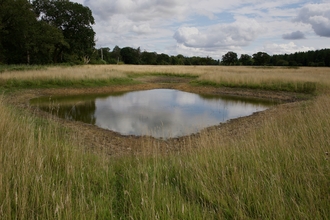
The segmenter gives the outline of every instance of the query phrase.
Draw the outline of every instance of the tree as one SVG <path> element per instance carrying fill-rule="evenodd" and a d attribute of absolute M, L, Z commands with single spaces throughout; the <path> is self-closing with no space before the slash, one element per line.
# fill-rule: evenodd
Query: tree
<path fill-rule="evenodd" d="M 241 54 L 240 59 L 239 57 L 239 62 L 243 65 L 252 65 L 252 57 L 250 55 L 246 54 Z"/>
<path fill-rule="evenodd" d="M 18 0 L 14 1 L 10 0 L 1 0 L 0 5 L 0 62 L 10 64 L 22 63 L 31 64 L 42 64 L 51 62 L 51 54 L 56 44 L 66 45 L 60 32 L 56 29 L 50 26 L 44 22 L 36 19 L 36 16 L 32 9 L 32 5 L 26 0 Z"/>
<path fill-rule="evenodd" d="M 5 26 L 6 18 L 6 12 L 8 12 L 9 2 L 9 0 L 3 0 L 1 1 L 0 2 L 0 64 L 4 63 L 5 61 L 5 56 L 3 42 L 4 36 L 6 33 Z"/>
<path fill-rule="evenodd" d="M 277 66 L 288 66 L 289 64 L 289 62 L 285 60 L 281 59 L 282 60 L 278 60 L 276 63 Z"/>
<path fill-rule="evenodd" d="M 238 60 L 237 58 L 237 54 L 234 52 L 230 51 L 228 52 L 224 55 L 222 57 L 222 63 L 225 65 L 232 65 L 236 64 Z"/>
<path fill-rule="evenodd" d="M 254 64 L 257 65 L 267 65 L 269 63 L 270 59 L 270 55 L 266 54 L 268 53 L 263 52 L 259 52 L 255 54 L 253 54 Z"/>
<path fill-rule="evenodd" d="M 139 51 L 136 49 L 130 47 L 126 47 L 121 49 L 120 54 L 124 63 L 127 64 L 139 64 Z"/>
<path fill-rule="evenodd" d="M 69 47 L 59 44 L 54 52 L 54 62 L 63 61 L 69 61 L 82 60 L 91 56 L 94 50 L 95 43 L 94 39 L 95 33 L 91 25 L 95 23 L 90 9 L 78 3 L 74 3 L 69 1 L 52 0 L 54 1 L 44 0 L 33 0 L 34 11 L 41 20 L 58 29 L 62 32 L 63 36 Z"/>
<path fill-rule="evenodd" d="M 184 65 L 185 64 L 185 60 L 186 60 L 184 56 L 181 54 L 179 54 L 175 57 L 177 57 L 177 64 L 180 65 Z"/>
<path fill-rule="evenodd" d="M 160 54 L 158 54 L 157 57 L 157 64 L 160 65 L 169 65 L 171 61 L 170 62 L 170 58 L 169 55 L 162 53 Z"/>
<path fill-rule="evenodd" d="M 144 51 L 143 53 L 142 51 L 141 58 L 141 63 L 143 64 L 156 65 L 157 63 L 157 53 L 155 52 L 150 52 Z"/>
<path fill-rule="evenodd" d="M 115 60 L 116 60 L 116 64 L 117 63 L 121 60 L 122 60 L 121 53 L 121 48 L 119 46 L 115 46 L 112 51 L 111 53 L 111 57 Z"/>
<path fill-rule="evenodd" d="M 34 13 L 30 11 L 31 5 L 25 0 L 19 0 L 15 1 L 9 0 L 0 1 L 0 45 L 1 51 L 0 58 L 2 62 L 9 63 L 27 63 L 27 56 L 29 49 L 29 42 L 31 35 L 31 31 L 30 27 L 32 27 L 36 21 Z"/>
<path fill-rule="evenodd" d="M 34 28 L 30 26 L 31 32 L 32 37 L 29 45 L 30 63 L 39 64 L 48 64 L 53 62 L 55 49 L 60 46 L 65 48 L 69 48 L 69 44 L 65 40 L 60 30 L 53 27 L 42 21 L 38 21 Z"/>

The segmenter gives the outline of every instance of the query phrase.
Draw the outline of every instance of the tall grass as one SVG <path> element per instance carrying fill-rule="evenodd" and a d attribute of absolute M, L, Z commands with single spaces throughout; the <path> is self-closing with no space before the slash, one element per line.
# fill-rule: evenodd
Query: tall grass
<path fill-rule="evenodd" d="M 153 66 L 143 65 L 139 66 L 131 65 L 112 65 L 108 67 L 115 71 L 122 72 L 126 74 L 140 75 L 153 73 L 174 74 L 178 74 L 185 75 L 183 74 L 198 76 L 200 80 L 217 81 L 215 82 L 225 81 L 235 83 L 249 82 L 253 84 L 271 81 L 295 82 L 296 81 L 311 82 L 322 83 L 325 81 L 329 82 L 329 68 L 311 68 L 307 67 L 291 68 L 276 67 L 268 68 L 261 68 L 241 66 Z"/>
<path fill-rule="evenodd" d="M 194 83 L 198 85 L 208 85 L 220 87 L 246 88 L 277 91 L 299 92 L 306 93 L 315 93 L 318 87 L 323 84 L 325 79 L 328 83 L 329 80 L 328 68 L 314 68 L 316 69 L 308 68 L 289 69 L 287 68 L 264 68 L 242 67 L 234 68 L 236 67 L 220 67 L 218 73 L 214 72 L 208 72 L 200 76 Z"/>
<path fill-rule="evenodd" d="M 3 101 L 0 102 L 1 121 L 0 164 L 0 219 L 7 219 L 59 219 L 132 219 L 203 219 L 207 218 L 272 219 L 326 219 L 330 212 L 329 188 L 330 184 L 330 159 L 327 153 L 330 149 L 330 116 L 329 111 L 330 103 L 327 96 L 321 96 L 317 100 L 301 105 L 293 111 L 286 111 L 262 123 L 259 129 L 249 131 L 239 139 L 224 141 L 218 140 L 217 134 L 201 137 L 198 149 L 184 153 L 165 156 L 156 155 L 150 157 L 136 156 L 109 159 L 83 151 L 83 147 L 71 133 L 55 124 L 40 120 L 4 106 Z M 141 147 L 151 147 L 156 143 L 147 142 L 141 143 Z"/>
<path fill-rule="evenodd" d="M 1 117 L 0 124 L 0 219 L 64 219 L 87 218 L 95 216 L 95 208 L 98 196 L 92 193 L 94 185 L 92 182 L 97 181 L 102 176 L 103 184 L 107 185 L 107 174 L 101 172 L 95 172 L 100 167 L 100 163 L 92 157 L 83 153 L 83 148 L 77 149 L 79 142 L 75 139 L 74 135 L 69 137 L 66 130 L 53 123 L 33 117 L 24 112 L 20 112 L 4 105 L 3 97 L 0 98 L 0 113 Z M 93 177 L 89 176 L 94 172 Z"/>
<path fill-rule="evenodd" d="M 94 87 L 114 85 L 130 84 L 133 83 L 124 73 L 116 71 L 108 67 L 104 66 L 79 66 L 77 67 L 49 67 L 46 69 L 35 69 L 22 71 L 18 70 L 6 71 L 0 74 L 0 86 L 11 89 L 14 88 L 39 88 L 74 87 Z"/>
<path fill-rule="evenodd" d="M 240 67 L 216 66 L 158 66 L 114 65 L 103 65 L 99 66 L 54 67 L 29 69 L 23 71 L 15 70 L 0 72 L 0 86 L 7 88 L 39 88 L 74 87 L 92 87 L 112 85 L 120 85 L 138 83 L 138 77 L 149 76 L 159 76 L 184 77 L 192 79 L 192 83 L 196 85 L 207 86 L 226 87 L 260 89 L 265 90 L 314 93 L 325 84 L 330 84 L 329 75 L 329 68 L 311 68 L 303 67 L 294 69 L 292 68 L 278 68 L 280 67 L 268 68 Z"/>
<path fill-rule="evenodd" d="M 35 65 L 0 65 L 0 73 L 7 71 L 20 71 L 35 70 L 46 69 L 46 67 L 45 66 Z"/>
<path fill-rule="evenodd" d="M 150 156 L 140 156 L 108 157 L 88 151 L 78 136 L 71 131 L 50 120 L 40 119 L 27 111 L 8 106 L 5 101 L 6 97 L 0 95 L 0 219 L 327 219 L 330 215 L 330 110 L 329 89 L 325 89 L 315 99 L 295 104 L 293 107 L 280 106 L 276 114 L 264 119 L 257 127 L 252 127 L 240 135 L 221 139 L 217 132 L 203 134 L 195 143 L 187 141 L 186 146 L 191 150 L 170 154 L 165 156 L 156 153 Z M 143 140 L 138 147 L 157 149 L 157 142 Z M 328 87 L 328 81 L 324 80 L 323 87 Z"/>

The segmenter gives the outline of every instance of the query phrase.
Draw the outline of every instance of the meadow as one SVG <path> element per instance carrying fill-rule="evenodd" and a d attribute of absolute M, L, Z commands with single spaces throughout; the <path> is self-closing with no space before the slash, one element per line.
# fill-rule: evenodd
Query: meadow
<path fill-rule="evenodd" d="M 104 65 L 100 66 L 57 67 L 19 69 L 13 68 L 0 72 L 0 167 L 0 219 L 328 219 L 330 214 L 330 68 L 281 68 L 229 67 L 219 66 L 213 67 Z M 89 149 L 76 133 L 53 120 L 39 117 L 28 109 L 18 107 L 7 100 L 28 89 L 77 87 L 82 88 L 119 85 L 129 85 L 140 83 L 139 78 L 155 76 L 188 78 L 193 86 L 223 87 L 291 92 L 304 95 L 308 94 L 309 100 L 290 103 L 290 107 L 281 109 L 260 123 L 258 127 L 248 128 L 242 134 L 221 140 L 217 135 L 203 135 L 196 146 L 187 146 L 189 150 L 170 153 L 165 155 L 157 152 L 146 155 L 127 155 L 112 157 Z M 139 149 L 156 147 L 153 142 L 141 141 Z"/>

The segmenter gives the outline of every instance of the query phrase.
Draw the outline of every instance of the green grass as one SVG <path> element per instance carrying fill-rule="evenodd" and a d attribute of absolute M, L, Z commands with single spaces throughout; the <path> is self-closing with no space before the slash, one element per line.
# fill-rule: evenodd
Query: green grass
<path fill-rule="evenodd" d="M 317 86 L 318 93 L 310 100 L 291 105 L 264 119 L 255 129 L 245 129 L 243 134 L 222 139 L 216 132 L 202 135 L 200 139 L 193 143 L 188 140 L 185 146 L 191 150 L 163 155 L 155 153 L 151 155 L 129 155 L 118 157 L 109 157 L 101 152 L 94 152 L 82 142 L 82 138 L 74 132 L 53 121 L 38 117 L 29 111 L 7 104 L 5 95 L 0 96 L 0 219 L 328 219 L 330 215 L 330 111 L 329 88 L 323 84 L 321 89 Z M 129 78 L 117 79 L 88 79 L 60 80 L 43 78 L 38 81 L 11 79 L 1 83 L 1 89 L 62 87 L 112 85 L 133 83 Z M 291 86 L 281 83 L 271 90 L 283 91 L 282 87 L 288 87 L 287 91 L 313 92 L 314 85 L 302 84 L 300 90 L 297 83 Z M 150 141 L 141 141 L 136 148 L 157 149 L 157 142 Z M 255 88 L 261 89 L 272 89 L 272 82 Z M 251 84 L 245 86 L 236 82 L 232 87 L 254 88 Z M 205 85 L 220 86 L 225 85 L 205 83 Z"/>
<path fill-rule="evenodd" d="M 45 66 L 37 65 L 0 65 L 0 75 L 2 72 L 11 71 L 22 71 L 39 70 L 46 69 L 46 67 Z"/>
<path fill-rule="evenodd" d="M 195 79 L 199 77 L 198 75 L 190 74 L 181 73 L 177 73 L 173 72 L 174 73 L 166 72 L 150 72 L 140 73 L 136 73 L 132 72 L 134 73 L 128 73 L 127 76 L 131 78 L 136 78 L 146 76 L 153 76 L 170 77 L 175 77 L 184 78 Z"/>
<path fill-rule="evenodd" d="M 239 138 L 223 141 L 218 139 L 216 135 L 206 136 L 199 141 L 199 149 L 165 156 L 156 154 L 152 156 L 131 156 L 111 158 L 85 151 L 79 137 L 68 130 L 53 122 L 35 117 L 26 111 L 18 110 L 5 105 L 2 98 L 0 102 L 0 111 L 1 115 L 0 132 L 0 219 L 7 219 L 133 219 L 302 219 L 326 219 L 330 213 L 329 187 L 330 183 L 330 157 L 325 153 L 330 151 L 330 116 L 328 111 L 330 104 L 326 94 L 314 100 L 299 104 L 298 108 L 293 111 L 286 111 L 266 121 L 258 129 L 248 132 Z M 154 143 L 145 141 L 139 147 L 152 147 Z"/>
<path fill-rule="evenodd" d="M 205 80 L 197 80 L 199 79 L 192 81 L 191 84 L 197 86 L 204 86 L 223 87 L 238 88 L 257 89 L 274 91 L 278 91 L 293 92 L 302 93 L 313 94 L 316 92 L 317 88 L 317 83 L 313 82 L 280 82 L 250 83 L 252 82 L 246 83 L 241 83 L 226 81 L 221 82 L 217 82 Z"/>
<path fill-rule="evenodd" d="M 98 87 L 116 85 L 130 85 L 136 83 L 132 79 L 128 78 L 117 78 L 95 79 L 55 79 L 57 78 L 51 79 L 35 79 L 25 80 L 13 78 L 5 81 L 0 82 L 0 86 L 7 89 L 20 89 L 43 88 L 57 88 L 70 87 L 74 88 L 93 87 Z"/>

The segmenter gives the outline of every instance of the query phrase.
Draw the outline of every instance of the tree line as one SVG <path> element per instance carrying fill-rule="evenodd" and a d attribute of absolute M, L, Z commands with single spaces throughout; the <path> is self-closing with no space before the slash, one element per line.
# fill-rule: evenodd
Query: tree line
<path fill-rule="evenodd" d="M 221 61 L 213 59 L 210 57 L 200 57 L 196 56 L 190 57 L 186 57 L 180 54 L 176 56 L 170 56 L 164 53 L 158 54 L 155 52 L 151 52 L 145 51 L 141 52 L 140 48 L 134 49 L 136 48 L 127 47 L 121 48 L 116 45 L 112 51 L 108 48 L 103 48 L 97 49 L 92 63 L 99 64 L 116 64 L 121 63 L 130 64 L 153 65 L 237 65 L 252 66 L 250 65 L 259 66 L 330 66 L 330 49 L 326 49 L 303 52 L 297 52 L 292 54 L 276 55 L 270 55 L 264 52 L 257 52 L 251 56 L 247 54 L 243 54 L 238 58 L 237 53 L 230 51 L 223 55 Z"/>
<path fill-rule="evenodd" d="M 95 23 L 91 10 L 83 5 L 65 0 L 0 0 L 0 64 L 44 64 L 70 62 L 77 63 L 88 62 L 94 51 L 95 43 L 94 39 L 95 33 L 91 25 Z"/>
<path fill-rule="evenodd" d="M 196 56 L 190 57 L 186 57 L 180 54 L 176 56 L 170 56 L 163 53 L 159 54 L 155 52 L 141 51 L 141 49 L 139 48 L 126 47 L 122 48 L 115 46 L 111 52 L 110 48 L 103 48 L 97 49 L 94 58 L 91 62 L 93 64 L 116 64 L 120 63 L 142 65 L 219 65 L 221 60 L 216 60 L 209 57 L 200 57 Z"/>
<path fill-rule="evenodd" d="M 180 54 L 175 56 L 170 56 L 163 53 L 159 54 L 155 52 L 142 51 L 138 48 L 127 47 L 121 48 L 117 46 L 112 49 L 108 48 L 95 48 L 95 33 L 92 27 L 94 23 L 94 18 L 92 12 L 89 8 L 78 3 L 74 3 L 67 0 L 0 0 L 0 64 L 55 64 L 60 63 L 81 64 L 85 63 L 96 64 L 114 64 L 123 63 L 127 64 L 156 65 L 258 65 L 281 66 L 330 66 L 330 49 L 326 49 L 304 52 L 297 52 L 293 54 L 275 55 L 270 55 L 264 52 L 257 52 L 251 56 L 247 54 L 243 54 L 238 58 L 237 53 L 230 51 L 223 55 L 221 61 L 208 57 L 198 57 L 200 56 L 187 57 Z"/>
<path fill-rule="evenodd" d="M 311 51 L 303 52 L 297 52 L 290 54 L 272 55 L 272 56 L 264 52 L 260 52 L 256 53 L 251 56 L 247 54 L 242 54 L 239 59 L 238 56 L 235 52 L 230 51 L 223 55 L 221 63 L 224 65 L 254 65 L 261 66 L 259 65 L 268 66 L 325 66 L 330 67 L 330 49 L 322 49 L 320 50 Z"/>

